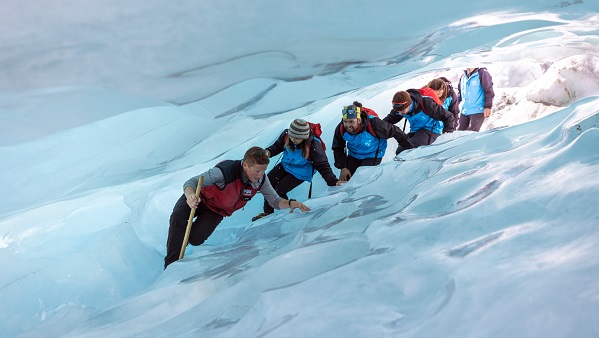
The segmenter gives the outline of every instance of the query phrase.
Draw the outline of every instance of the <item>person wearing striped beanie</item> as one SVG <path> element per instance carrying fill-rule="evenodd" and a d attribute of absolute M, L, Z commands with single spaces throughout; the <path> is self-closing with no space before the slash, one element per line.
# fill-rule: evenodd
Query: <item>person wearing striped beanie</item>
<path fill-rule="evenodd" d="M 292 121 L 288 129 L 284 130 L 273 144 L 266 148 L 267 156 L 272 157 L 277 155 L 283 153 L 280 163 L 275 166 L 267 175 L 273 187 L 279 196 L 287 198 L 287 194 L 292 190 L 304 182 L 311 182 L 315 171 L 318 171 L 326 182 L 328 186 L 337 186 L 341 184 L 333 173 L 326 155 L 324 143 L 320 139 L 313 131 L 310 123 L 303 119 L 298 118 Z M 274 208 L 265 200 L 264 205 L 263 212 L 252 218 L 252 221 L 268 216 L 274 212 Z"/>

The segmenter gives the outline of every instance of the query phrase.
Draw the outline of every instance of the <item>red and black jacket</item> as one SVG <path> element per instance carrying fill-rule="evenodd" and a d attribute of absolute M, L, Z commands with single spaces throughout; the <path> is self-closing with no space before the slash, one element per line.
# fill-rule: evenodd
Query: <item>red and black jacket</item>
<path fill-rule="evenodd" d="M 202 188 L 201 193 L 202 202 L 212 211 L 224 217 L 232 215 L 233 212 L 244 207 L 249 200 L 260 190 L 264 182 L 264 177 L 258 187 L 254 188 L 249 180 L 243 176 L 242 160 L 226 160 L 214 166 L 220 169 L 224 175 L 225 185 L 221 190 L 217 185 L 212 185 Z"/>

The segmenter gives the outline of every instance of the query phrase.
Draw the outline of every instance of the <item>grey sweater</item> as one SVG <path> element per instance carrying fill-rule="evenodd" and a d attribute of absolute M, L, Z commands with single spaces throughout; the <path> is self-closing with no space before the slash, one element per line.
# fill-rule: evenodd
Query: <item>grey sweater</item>
<path fill-rule="evenodd" d="M 223 189 L 225 185 L 225 180 L 222 172 L 218 167 L 214 167 L 197 176 L 191 178 L 184 183 L 183 190 L 187 187 L 191 187 L 195 190 L 199 181 L 199 176 L 204 176 L 202 187 L 213 185 L 215 185 L 221 189 Z M 270 205 L 275 209 L 279 209 L 279 203 L 284 198 L 279 197 L 268 179 L 267 175 L 264 175 L 261 181 L 255 183 L 251 183 L 254 188 L 257 188 L 264 179 L 264 182 L 259 190 Z M 241 179 L 245 185 L 249 180 L 244 174 Z"/>

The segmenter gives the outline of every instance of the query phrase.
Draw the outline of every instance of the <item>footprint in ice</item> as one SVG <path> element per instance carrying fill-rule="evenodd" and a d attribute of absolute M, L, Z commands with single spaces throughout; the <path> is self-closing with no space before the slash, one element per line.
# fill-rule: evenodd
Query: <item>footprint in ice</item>
<path fill-rule="evenodd" d="M 456 204 L 457 210 L 461 210 L 467 208 L 480 202 L 497 190 L 500 187 L 501 183 L 499 180 L 494 180 L 484 186 L 473 194 L 466 197 L 465 199 L 457 201 Z"/>
<path fill-rule="evenodd" d="M 481 250 L 491 245 L 497 241 L 503 236 L 503 231 L 490 234 L 478 239 L 454 248 L 448 251 L 447 255 L 451 257 L 465 257 L 469 255 L 474 252 Z"/>

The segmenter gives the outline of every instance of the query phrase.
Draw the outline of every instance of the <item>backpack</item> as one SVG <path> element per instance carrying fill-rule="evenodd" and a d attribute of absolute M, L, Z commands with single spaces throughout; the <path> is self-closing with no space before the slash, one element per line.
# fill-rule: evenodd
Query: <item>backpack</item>
<path fill-rule="evenodd" d="M 377 113 L 373 110 L 369 108 L 364 107 L 360 107 L 361 113 L 365 113 L 368 117 L 368 118 L 375 117 L 379 117 Z M 368 121 L 367 126 L 367 128 L 366 128 L 369 133 L 375 137 L 379 138 L 378 137 L 374 131 L 370 123 Z M 343 135 L 345 131 L 344 127 L 342 122 L 339 129 L 340 135 L 344 136 Z"/>
<path fill-rule="evenodd" d="M 435 102 L 441 106 L 443 106 L 443 104 L 438 97 L 436 93 L 433 89 L 426 87 L 422 87 L 424 88 L 418 89 L 419 94 L 420 93 L 424 98 L 424 96 L 432 98 Z"/>
<path fill-rule="evenodd" d="M 326 150 L 326 146 L 324 142 L 321 137 L 322 133 L 321 126 L 319 123 L 314 123 L 308 122 L 314 136 L 315 137 L 319 140 L 323 148 L 323 150 Z"/>

